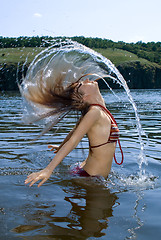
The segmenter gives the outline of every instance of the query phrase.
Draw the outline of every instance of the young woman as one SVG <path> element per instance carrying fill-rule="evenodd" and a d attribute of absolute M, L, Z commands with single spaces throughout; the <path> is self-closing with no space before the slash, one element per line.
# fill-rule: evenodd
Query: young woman
<path fill-rule="evenodd" d="M 47 86 L 44 91 L 41 88 L 41 94 L 36 98 L 33 93 L 31 88 L 28 92 L 27 98 L 32 101 L 40 104 L 44 104 L 45 100 L 47 106 L 51 106 L 55 102 L 60 103 L 61 101 L 60 107 L 61 109 L 64 101 L 64 108 L 74 109 L 78 110 L 82 112 L 82 116 L 73 130 L 69 133 L 67 137 L 62 144 L 58 147 L 52 145 L 48 146 L 56 150 L 56 154 L 53 159 L 46 168 L 38 172 L 35 172 L 29 175 L 25 181 L 25 185 L 26 184 L 30 183 L 30 187 L 31 186 L 38 181 L 41 180 L 41 181 L 38 185 L 39 188 L 43 183 L 47 181 L 54 170 L 63 159 L 76 147 L 86 133 L 89 140 L 89 153 L 87 159 L 78 167 L 72 173 L 81 176 L 101 176 L 105 178 L 107 177 L 111 169 L 112 162 L 115 153 L 116 143 L 119 137 L 119 130 L 115 121 L 113 117 L 110 113 L 106 108 L 104 100 L 100 92 L 97 82 L 87 79 L 73 84 L 66 89 L 59 89 L 59 94 L 56 94 L 58 98 L 57 100 L 52 102 L 52 95 L 50 90 L 50 96 L 46 97 L 47 91 Z M 56 108 L 56 105 L 53 106 Z"/>

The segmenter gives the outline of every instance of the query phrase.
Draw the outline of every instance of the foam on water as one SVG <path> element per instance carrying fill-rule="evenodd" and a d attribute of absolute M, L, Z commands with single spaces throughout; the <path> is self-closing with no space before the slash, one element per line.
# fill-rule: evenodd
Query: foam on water
<path fill-rule="evenodd" d="M 136 191 L 151 189 L 155 188 L 155 187 L 157 183 L 157 177 L 149 173 L 145 173 L 141 175 L 136 173 L 128 175 L 114 172 L 111 172 L 108 179 L 104 181 L 105 186 L 109 187 L 113 189 L 119 189 Z"/>

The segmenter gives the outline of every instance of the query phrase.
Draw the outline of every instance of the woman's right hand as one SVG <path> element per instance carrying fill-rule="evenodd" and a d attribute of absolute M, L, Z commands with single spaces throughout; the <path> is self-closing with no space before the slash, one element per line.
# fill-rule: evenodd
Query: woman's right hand
<path fill-rule="evenodd" d="M 47 168 L 44 169 L 38 172 L 35 172 L 29 175 L 25 181 L 25 185 L 26 184 L 30 183 L 29 187 L 30 185 L 30 187 L 35 183 L 40 180 L 43 180 L 38 184 L 38 188 L 39 187 L 45 182 L 48 180 L 52 173 L 52 171 L 51 171 Z"/>

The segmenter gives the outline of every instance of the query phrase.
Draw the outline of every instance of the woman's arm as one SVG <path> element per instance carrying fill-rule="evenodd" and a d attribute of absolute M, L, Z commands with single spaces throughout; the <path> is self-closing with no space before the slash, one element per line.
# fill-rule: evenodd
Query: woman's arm
<path fill-rule="evenodd" d="M 38 185 L 39 188 L 50 176 L 54 170 L 65 157 L 76 147 L 83 137 L 96 122 L 98 119 L 100 115 L 100 111 L 96 108 L 92 108 L 92 109 L 88 111 L 86 115 L 85 115 L 76 129 L 70 138 L 60 149 L 46 168 L 39 172 L 36 172 L 29 175 L 26 180 L 25 183 L 26 184 L 30 183 L 30 187 L 31 186 L 38 181 L 42 179 L 42 180 Z"/>
<path fill-rule="evenodd" d="M 80 117 L 80 118 L 73 129 L 71 130 L 63 141 L 60 145 L 60 146 L 55 145 L 51 145 L 47 146 L 52 149 L 50 150 L 53 151 L 55 149 L 54 153 L 57 153 L 66 142 L 70 139 L 76 128 L 77 128 L 83 117 Z"/>

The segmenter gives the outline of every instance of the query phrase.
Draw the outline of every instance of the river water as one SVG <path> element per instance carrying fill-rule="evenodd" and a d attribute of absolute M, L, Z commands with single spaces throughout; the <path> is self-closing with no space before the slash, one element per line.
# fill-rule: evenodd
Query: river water
<path fill-rule="evenodd" d="M 33 125 L 23 125 L 21 121 L 22 113 L 24 107 L 19 93 L 5 93 L 0 96 L 0 207 L 0 239 L 13 240 L 22 239 L 45 240 L 52 239 L 57 240 L 64 239 L 69 240 L 102 239 L 116 240 L 131 239 L 148 240 L 161 238 L 161 206 L 160 202 L 161 190 L 161 90 L 132 90 L 131 93 L 137 105 L 142 127 L 146 134 L 142 136 L 144 143 L 144 152 L 147 163 L 142 165 L 143 175 L 140 174 L 139 163 L 140 145 L 136 125 L 134 112 L 123 90 L 114 90 L 120 101 L 109 91 L 103 90 L 103 95 L 107 104 L 107 108 L 112 112 L 116 119 L 121 133 L 120 138 L 125 158 L 123 166 L 118 166 L 113 161 L 112 171 L 107 180 L 98 180 L 87 178 L 74 178 L 69 173 L 70 166 L 72 166 L 86 157 L 88 153 L 88 143 L 85 137 L 75 150 L 69 154 L 57 168 L 49 180 L 39 189 L 36 185 L 30 188 L 24 185 L 24 181 L 27 175 L 33 171 L 39 170 L 45 167 L 52 158 L 53 154 L 47 149 L 48 144 L 59 144 L 74 124 L 76 118 L 72 115 L 66 119 L 61 129 L 58 129 L 56 133 L 52 130 L 35 142 L 31 143 L 31 141 L 41 130 L 41 126 Z M 120 159 L 120 152 L 117 148 L 117 158 Z"/>

